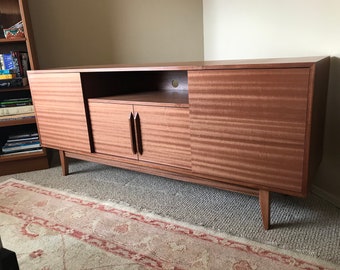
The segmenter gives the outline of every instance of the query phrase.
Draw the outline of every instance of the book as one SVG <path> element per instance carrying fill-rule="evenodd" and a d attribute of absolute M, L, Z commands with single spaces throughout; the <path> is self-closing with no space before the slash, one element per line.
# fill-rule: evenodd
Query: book
<path fill-rule="evenodd" d="M 33 112 L 29 113 L 25 113 L 16 115 L 10 115 L 0 116 L 0 121 L 5 121 L 18 120 L 30 118 L 35 118 L 35 113 Z"/>
<path fill-rule="evenodd" d="M 6 69 L 4 63 L 4 59 L 3 54 L 0 54 L 0 68 L 1 70 L 5 70 Z"/>
<path fill-rule="evenodd" d="M 13 103 L 7 104 L 0 104 L 0 108 L 12 107 L 21 106 L 32 105 L 32 102 L 27 101 L 27 102 L 22 101 L 22 102 Z"/>
<path fill-rule="evenodd" d="M 10 99 L 0 100 L 0 108 L 5 107 L 21 106 L 26 105 L 32 105 L 32 99 L 30 98 L 13 98 L 15 99 Z"/>
<path fill-rule="evenodd" d="M 8 74 L 15 74 L 16 72 L 16 70 L 12 69 L 0 69 L 0 73 L 1 75 Z"/>
<path fill-rule="evenodd" d="M 40 146 L 39 148 L 26 150 L 11 152 L 6 153 L 2 153 L 0 156 L 8 156 L 20 154 L 33 153 L 39 152 L 43 152 L 43 150 Z"/>
<path fill-rule="evenodd" d="M 28 130 L 14 133 L 7 136 L 7 140 L 5 140 L 3 145 L 1 146 L 0 150 L 1 154 L 9 154 L 18 152 L 29 151 L 38 149 L 42 149 L 41 143 L 36 129 L 35 128 Z"/>
<path fill-rule="evenodd" d="M 7 141 L 3 147 L 8 148 L 20 146 L 27 145 L 33 145 L 40 144 L 39 138 L 35 139 L 24 140 L 10 141 L 12 142 Z"/>
<path fill-rule="evenodd" d="M 0 80 L 0 89 L 3 88 L 17 87 L 21 87 L 26 85 L 28 85 L 23 83 L 23 79 L 20 77 L 15 77 L 17 78 L 9 79 Z"/>
<path fill-rule="evenodd" d="M 24 106 L 16 106 L 10 107 L 0 108 L 0 116 L 11 115 L 16 115 L 21 114 L 34 112 L 34 106 L 32 105 L 26 105 Z"/>
<path fill-rule="evenodd" d="M 39 136 L 32 136 L 28 137 L 13 139 L 9 139 L 5 142 L 10 143 L 15 143 L 28 141 L 33 140 L 38 140 L 39 138 Z"/>
<path fill-rule="evenodd" d="M 16 69 L 16 68 L 13 61 L 12 53 L 6 53 L 1 55 L 3 55 L 3 57 L 4 69 Z"/>
<path fill-rule="evenodd" d="M 15 69 L 18 76 L 19 77 L 24 77 L 24 72 L 22 63 L 21 58 L 20 52 L 18 51 L 11 51 L 12 62 L 13 64 L 13 69 Z"/>
<path fill-rule="evenodd" d="M 36 130 L 30 130 L 32 131 L 28 131 L 21 133 L 13 134 L 8 136 L 8 140 L 17 139 L 27 138 L 29 137 L 38 136 L 38 134 Z"/>
<path fill-rule="evenodd" d="M 0 74 L 0 80 L 7 79 L 11 79 L 16 78 L 16 74 L 14 73 L 15 74 L 11 73 L 13 74 Z"/>
<path fill-rule="evenodd" d="M 12 51 L 9 53 L 0 54 L 0 68 L 3 70 L 14 70 L 17 77 L 26 78 L 27 76 L 27 71 L 29 68 L 29 66 L 28 53 L 24 51 Z"/>
<path fill-rule="evenodd" d="M 36 144 L 29 144 L 25 145 L 25 144 L 19 146 L 11 147 L 2 147 L 2 153 L 9 153 L 18 152 L 26 150 L 30 150 L 37 149 L 41 148 L 40 142 Z"/>
<path fill-rule="evenodd" d="M 30 68 L 28 56 L 28 53 L 26 52 L 20 52 L 20 58 L 22 70 L 21 76 L 25 78 L 27 77 L 27 72 Z"/>

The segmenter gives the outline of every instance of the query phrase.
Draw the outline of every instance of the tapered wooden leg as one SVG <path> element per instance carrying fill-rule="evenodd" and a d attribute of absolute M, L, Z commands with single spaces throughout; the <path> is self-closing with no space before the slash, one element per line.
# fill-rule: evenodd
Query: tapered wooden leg
<path fill-rule="evenodd" d="M 270 227 L 270 195 L 269 191 L 264 190 L 260 190 L 259 193 L 259 199 L 262 216 L 263 224 L 265 230 L 268 230 Z"/>
<path fill-rule="evenodd" d="M 60 162 L 61 162 L 62 172 L 63 176 L 65 176 L 69 174 L 69 170 L 68 161 L 65 155 L 65 152 L 61 150 L 59 150 Z"/>

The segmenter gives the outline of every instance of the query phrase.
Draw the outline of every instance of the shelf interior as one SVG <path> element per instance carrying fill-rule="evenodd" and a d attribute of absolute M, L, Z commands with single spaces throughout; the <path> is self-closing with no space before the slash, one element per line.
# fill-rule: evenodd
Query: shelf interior
<path fill-rule="evenodd" d="M 150 105 L 173 106 L 180 107 L 189 107 L 188 102 L 188 96 L 187 91 L 179 90 L 181 91 L 169 91 L 162 90 L 158 91 L 149 91 L 117 95 L 98 98 L 88 100 L 92 102 L 109 103 L 118 103 L 129 104 Z"/>
<path fill-rule="evenodd" d="M 88 98 L 92 102 L 102 102 L 129 103 L 150 105 L 175 106 L 188 107 L 188 86 L 187 71 L 169 70 L 165 71 L 134 71 L 112 72 L 105 72 L 81 73 L 83 91 L 87 96 L 84 98 Z"/>

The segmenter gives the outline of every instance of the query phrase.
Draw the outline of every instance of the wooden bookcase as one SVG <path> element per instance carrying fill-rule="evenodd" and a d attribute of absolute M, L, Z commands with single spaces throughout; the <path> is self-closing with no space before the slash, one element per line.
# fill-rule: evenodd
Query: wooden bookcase
<path fill-rule="evenodd" d="M 0 39 L 0 54 L 7 53 L 13 51 L 23 51 L 28 53 L 30 68 L 32 70 L 39 68 L 34 46 L 33 34 L 28 9 L 28 4 L 26 0 L 7 0 L 5 1 L 1 1 L 0 8 L 0 23 L 3 28 L 7 28 L 22 20 L 24 26 L 25 38 L 6 39 L 1 36 Z M 10 155 L 2 155 L 0 151 L 0 175 L 4 175 L 21 172 L 49 168 L 48 160 L 46 150 L 42 148 L 42 151 L 31 153 L 17 153 Z M 36 122 L 35 118 L 21 118 L 19 114 L 16 119 L 4 120 L 5 119 L 0 120 L 0 145 L 2 146 L 9 135 L 18 132 L 24 132 L 29 130 L 36 129 Z M 30 97 L 31 95 L 29 86 L 14 88 L 0 88 L 0 100 L 13 98 Z"/>

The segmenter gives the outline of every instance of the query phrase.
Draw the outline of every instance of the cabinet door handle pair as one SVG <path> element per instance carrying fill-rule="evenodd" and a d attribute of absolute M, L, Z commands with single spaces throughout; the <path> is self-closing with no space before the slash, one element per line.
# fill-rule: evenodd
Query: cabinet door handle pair
<path fill-rule="evenodd" d="M 137 154 L 138 152 L 141 156 L 143 152 L 142 141 L 141 131 L 140 120 L 139 114 L 137 112 L 134 116 L 132 112 L 131 112 L 129 117 L 130 129 L 131 146 L 133 154 Z"/>

